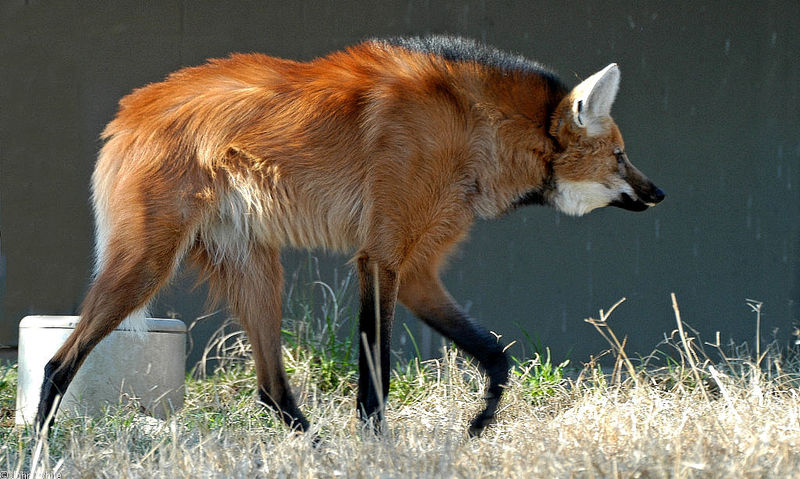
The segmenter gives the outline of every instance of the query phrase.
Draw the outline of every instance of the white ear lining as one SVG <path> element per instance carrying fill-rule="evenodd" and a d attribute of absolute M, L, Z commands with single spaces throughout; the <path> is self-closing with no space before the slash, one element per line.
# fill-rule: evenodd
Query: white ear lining
<path fill-rule="evenodd" d="M 594 135 L 601 133 L 605 130 L 606 119 L 610 116 L 610 111 L 618 90 L 620 75 L 618 66 L 614 62 L 585 80 L 573 89 L 573 119 L 578 126 L 587 129 L 587 134 Z"/>

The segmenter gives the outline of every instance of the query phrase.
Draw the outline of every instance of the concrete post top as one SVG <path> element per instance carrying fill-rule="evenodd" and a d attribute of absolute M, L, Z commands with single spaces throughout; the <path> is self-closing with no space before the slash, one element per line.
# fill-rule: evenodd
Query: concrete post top
<path fill-rule="evenodd" d="M 18 325 L 20 329 L 32 328 L 43 329 L 74 329 L 81 316 L 51 315 L 30 315 L 23 318 Z M 153 318 L 146 318 L 148 332 L 171 333 L 177 333 L 181 334 L 186 333 L 187 329 L 186 325 L 181 320 L 175 319 Z M 115 329 L 117 330 L 126 330 L 124 323 Z"/>

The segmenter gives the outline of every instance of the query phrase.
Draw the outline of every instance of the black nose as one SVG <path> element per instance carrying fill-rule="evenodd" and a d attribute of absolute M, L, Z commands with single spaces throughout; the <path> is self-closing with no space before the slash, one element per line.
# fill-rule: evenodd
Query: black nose
<path fill-rule="evenodd" d="M 654 193 L 653 194 L 654 199 L 656 203 L 658 203 L 664 200 L 665 196 L 666 196 L 664 191 L 659 188 L 656 188 Z"/>

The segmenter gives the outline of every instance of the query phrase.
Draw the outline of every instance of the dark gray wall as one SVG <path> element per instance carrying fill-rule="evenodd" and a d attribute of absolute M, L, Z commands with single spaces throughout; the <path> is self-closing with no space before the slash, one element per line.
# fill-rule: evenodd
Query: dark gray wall
<path fill-rule="evenodd" d="M 675 324 L 668 294 L 676 291 L 685 319 L 710 340 L 718 329 L 725 339 L 748 340 L 754 336 L 754 318 L 743 301 L 748 298 L 764 301 L 764 334 L 777 327 L 786 342 L 796 316 L 798 273 L 797 241 L 800 170 L 800 42 L 798 2 L 613 2 L 406 2 L 320 1 L 288 2 L 157 1 L 145 2 L 0 2 L 0 203 L 2 207 L 2 250 L 0 254 L 0 343 L 15 344 L 17 322 L 28 313 L 75 313 L 89 279 L 92 228 L 88 205 L 88 184 L 102 126 L 112 118 L 119 97 L 178 68 L 235 51 L 256 51 L 305 60 L 372 36 L 436 33 L 463 34 L 530 57 L 549 65 L 571 84 L 613 61 L 620 64 L 623 80 L 614 112 L 632 160 L 669 194 L 664 205 L 640 214 L 608 209 L 575 220 L 545 209 L 527 208 L 498 221 L 477 223 L 472 238 L 454 258 L 444 280 L 476 318 L 510 339 L 524 340 L 520 327 L 553 351 L 555 358 L 582 361 L 606 348 L 604 341 L 582 320 L 625 296 L 629 299 L 611 318 L 616 333 L 629 336 L 628 350 L 648 353 Z M 189 292 L 190 276 L 160 298 L 153 312 L 162 316 L 172 310 L 188 321 L 202 312 L 203 290 Z M 404 311 L 400 316 L 424 344 L 435 344 Z M 347 258 L 323 260 L 324 279 L 332 278 L 331 267 Z M 287 255 L 287 272 L 294 271 L 306 256 Z M 515 346 L 514 355 L 530 353 Z"/>

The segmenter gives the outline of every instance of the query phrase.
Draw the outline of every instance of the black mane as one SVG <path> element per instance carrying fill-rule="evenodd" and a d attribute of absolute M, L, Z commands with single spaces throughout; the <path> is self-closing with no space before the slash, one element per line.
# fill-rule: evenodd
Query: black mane
<path fill-rule="evenodd" d="M 536 74 L 546 78 L 550 82 L 562 85 L 557 75 L 542 65 L 521 55 L 509 53 L 491 46 L 479 43 L 471 39 L 460 37 L 441 35 L 420 37 L 393 37 L 382 39 L 372 39 L 376 43 L 400 47 L 410 50 L 439 56 L 449 61 L 462 62 L 474 62 L 508 71 L 517 71 Z"/>

